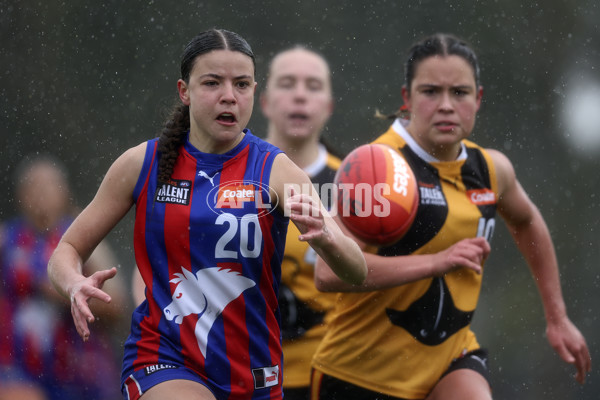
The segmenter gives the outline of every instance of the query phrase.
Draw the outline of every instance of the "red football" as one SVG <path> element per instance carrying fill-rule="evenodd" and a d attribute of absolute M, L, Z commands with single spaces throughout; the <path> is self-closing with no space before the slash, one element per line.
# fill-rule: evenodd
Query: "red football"
<path fill-rule="evenodd" d="M 355 236 L 368 244 L 379 245 L 389 245 L 399 240 L 409 229 L 415 217 L 419 202 L 419 197 L 416 179 L 410 167 L 400 153 L 388 146 L 381 144 L 368 144 L 359 147 L 352 151 L 343 161 L 336 175 L 335 182 L 337 186 L 337 213 L 346 228 Z"/>

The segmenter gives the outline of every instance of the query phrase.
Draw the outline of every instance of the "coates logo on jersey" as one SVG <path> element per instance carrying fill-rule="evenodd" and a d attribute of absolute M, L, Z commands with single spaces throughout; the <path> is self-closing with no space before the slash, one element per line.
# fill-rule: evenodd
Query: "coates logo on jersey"
<path fill-rule="evenodd" d="M 245 209 L 252 210 L 256 207 L 258 218 L 269 214 L 275 210 L 278 204 L 278 199 L 276 195 L 273 197 L 269 186 L 259 182 L 245 181 L 229 181 L 216 186 L 208 193 L 207 200 L 207 204 L 212 211 L 218 214 L 227 213 L 234 209 L 244 210 Z"/>
<path fill-rule="evenodd" d="M 487 205 L 491 205 L 496 203 L 496 198 L 495 194 L 492 190 L 485 188 L 481 189 L 477 189 L 469 190 L 466 192 L 470 202 L 478 206 Z"/>
<path fill-rule="evenodd" d="M 171 179 L 169 182 L 157 187 L 155 198 L 157 202 L 166 203 L 185 205 L 189 205 L 191 193 L 191 181 L 187 180 L 181 180 Z"/>

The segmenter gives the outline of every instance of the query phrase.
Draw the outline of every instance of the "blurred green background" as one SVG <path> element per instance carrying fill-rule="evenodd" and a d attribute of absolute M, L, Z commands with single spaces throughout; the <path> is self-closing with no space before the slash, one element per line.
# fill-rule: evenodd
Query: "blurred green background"
<path fill-rule="evenodd" d="M 55 154 L 69 166 L 77 203 L 82 206 L 91 200 L 107 168 L 124 150 L 156 135 L 176 95 L 179 57 L 186 43 L 198 32 L 214 27 L 236 31 L 248 40 L 257 56 L 257 80 L 261 91 L 269 58 L 281 49 L 300 42 L 321 51 L 330 61 L 336 102 L 334 115 L 327 126 L 326 137 L 344 152 L 369 141 L 387 129 L 388 122 L 373 118 L 376 109 L 389 114 L 401 105 L 400 90 L 403 83 L 403 64 L 408 47 L 419 38 L 434 32 L 451 32 L 468 40 L 477 51 L 481 65 L 484 100 L 472 138 L 480 144 L 502 150 L 514 163 L 519 179 L 543 213 L 554 238 L 560 263 L 563 289 L 570 316 L 586 337 L 595 362 L 600 353 L 600 322 L 598 318 L 600 298 L 600 173 L 600 29 L 600 8 L 596 0 L 531 2 L 511 1 L 396 1 L 374 0 L 369 2 L 301 1 L 115 1 L 0 1 L 0 177 L 5 195 L 0 197 L 0 220 L 15 213 L 12 176 L 15 164 L 26 155 L 38 152 Z M 546 342 L 544 317 L 535 284 L 503 225 L 498 223 L 480 301 L 473 326 L 481 343 L 490 349 L 494 399 L 598 399 L 600 377 L 597 364 L 583 387 L 571 378 L 575 370 L 563 363 Z M 122 273 L 128 275 L 134 263 L 132 251 L 132 212 L 108 238 L 120 257 Z M 257 136 L 264 136 L 266 124 L 257 103 L 249 126 Z"/>

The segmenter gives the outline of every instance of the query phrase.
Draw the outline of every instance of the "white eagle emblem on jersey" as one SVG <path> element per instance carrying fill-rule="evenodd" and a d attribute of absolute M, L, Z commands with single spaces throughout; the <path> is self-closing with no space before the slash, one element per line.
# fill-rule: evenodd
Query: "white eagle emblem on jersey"
<path fill-rule="evenodd" d="M 198 320 L 195 327 L 195 335 L 202 353 L 205 358 L 209 333 L 215 321 L 229 303 L 240 296 L 243 291 L 256 285 L 255 282 L 230 269 L 214 267 L 199 270 L 195 275 L 190 271 L 182 267 L 182 273 L 175 273 L 176 278 L 171 279 L 170 283 L 178 284 L 172 296 L 172 302 L 162 310 L 167 319 L 181 325 L 185 316 L 192 314 L 198 314 Z"/>

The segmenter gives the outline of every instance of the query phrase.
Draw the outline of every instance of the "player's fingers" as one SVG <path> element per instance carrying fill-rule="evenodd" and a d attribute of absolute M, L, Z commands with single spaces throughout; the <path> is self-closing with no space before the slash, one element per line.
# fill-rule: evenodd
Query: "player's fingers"
<path fill-rule="evenodd" d="M 300 235 L 299 235 L 298 239 L 301 241 L 309 241 L 317 238 L 321 236 L 321 233 L 319 232 L 308 232 Z"/>
<path fill-rule="evenodd" d="M 307 226 L 316 227 L 320 227 L 324 224 L 323 219 L 318 216 L 310 214 L 311 211 L 300 213 L 293 213 L 289 216 L 294 222 L 298 222 L 306 225 Z"/>
<path fill-rule="evenodd" d="M 575 363 L 577 370 L 576 378 L 579 383 L 583 384 L 585 380 L 587 374 L 591 369 L 591 358 L 586 344 L 584 343 L 581 347 L 575 354 L 576 361 Z"/>
<path fill-rule="evenodd" d="M 72 297 L 72 307 L 75 307 L 77 311 L 81 316 L 84 319 L 89 322 L 93 322 L 95 319 L 88 305 L 87 301 L 88 295 L 87 297 L 80 293 Z"/>
<path fill-rule="evenodd" d="M 99 271 L 95 272 L 91 277 L 93 280 L 101 286 L 105 281 L 114 277 L 117 273 L 117 269 L 113 266 L 111 269 Z"/>
<path fill-rule="evenodd" d="M 110 295 L 100 289 L 96 287 L 91 286 L 89 287 L 82 288 L 82 291 L 84 291 L 84 294 L 89 298 L 95 298 L 100 300 L 106 303 L 110 303 L 111 299 Z"/>
<path fill-rule="evenodd" d="M 490 252 L 491 252 L 491 248 L 489 244 L 485 239 L 481 237 L 476 237 L 478 238 L 473 238 L 462 241 L 464 242 L 459 242 L 460 244 L 465 246 L 465 247 L 470 249 L 474 252 L 480 255 L 481 258 L 484 259 L 488 257 Z"/>
<path fill-rule="evenodd" d="M 580 357 L 576 357 L 576 359 L 575 366 L 577 371 L 575 377 L 576 381 L 581 384 L 585 383 L 585 379 L 587 371 L 583 357 L 579 356 Z"/>
<path fill-rule="evenodd" d="M 305 203 L 294 203 L 290 205 L 291 214 L 300 214 L 304 216 L 316 217 L 320 217 L 321 214 L 319 208 L 318 208 L 311 204 Z"/>
<path fill-rule="evenodd" d="M 468 260 L 466 264 L 467 264 L 466 266 L 467 268 L 472 270 L 478 274 L 482 273 L 481 272 L 481 267 L 480 263 Z"/>
<path fill-rule="evenodd" d="M 557 344 L 554 346 L 555 350 L 564 361 L 570 364 L 575 364 L 576 360 L 572 353 L 568 350 L 566 346 L 561 342 L 561 343 Z"/>
<path fill-rule="evenodd" d="M 72 303 L 71 306 L 71 310 L 75 325 L 77 331 L 84 341 L 88 339 L 90 334 L 86 318 L 81 311 L 77 305 Z"/>
<path fill-rule="evenodd" d="M 296 203 L 296 202 L 301 203 L 311 203 L 311 205 L 314 201 L 313 197 L 305 193 L 300 193 L 292 192 L 288 198 L 287 197 L 287 202 Z"/>

